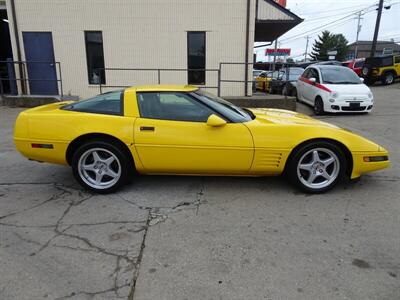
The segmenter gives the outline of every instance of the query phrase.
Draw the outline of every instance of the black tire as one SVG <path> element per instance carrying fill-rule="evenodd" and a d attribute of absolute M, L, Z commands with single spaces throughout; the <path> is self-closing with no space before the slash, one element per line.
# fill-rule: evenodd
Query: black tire
<path fill-rule="evenodd" d="M 291 92 L 291 96 L 296 98 L 296 101 L 300 101 L 299 100 L 297 92 L 297 89 L 294 87 Z"/>
<path fill-rule="evenodd" d="M 90 140 L 80 146 L 73 155 L 71 163 L 74 177 L 83 188 L 96 193 L 105 194 L 113 192 L 118 189 L 132 178 L 131 173 L 133 167 L 132 162 L 117 143 L 110 141 Z M 93 161 L 93 164 L 87 166 L 91 167 L 96 161 L 92 151 L 95 151 L 101 159 L 98 167 L 93 170 L 84 170 L 82 165 L 86 162 L 85 159 Z M 96 173 L 100 172 L 101 179 L 98 185 L 92 182 L 97 177 Z M 108 175 L 107 176 L 109 170 L 118 175 L 114 178 Z M 106 160 L 111 158 L 112 157 L 115 159 L 107 166 Z M 104 178 L 111 182 L 107 185 L 101 182 Z M 103 181 L 107 184 L 107 180 Z"/>
<path fill-rule="evenodd" d="M 375 81 L 371 79 L 367 78 L 365 78 L 364 82 L 367 86 L 371 86 L 374 85 Z"/>
<path fill-rule="evenodd" d="M 395 79 L 395 74 L 392 72 L 386 72 L 382 77 L 382 84 L 386 85 L 390 85 L 394 83 Z"/>
<path fill-rule="evenodd" d="M 333 142 L 325 141 L 315 141 L 303 145 L 296 149 L 294 151 L 290 156 L 287 162 L 285 170 L 285 174 L 291 184 L 303 191 L 303 192 L 317 194 L 326 192 L 331 189 L 340 182 L 346 178 L 347 162 L 346 157 L 340 147 Z M 327 167 L 332 169 L 336 166 L 335 172 L 336 176 L 331 182 L 327 181 L 326 186 L 314 187 L 307 186 L 303 181 L 306 180 L 307 171 L 302 170 L 298 172 L 298 167 L 303 156 L 311 151 L 313 152 L 316 149 L 323 149 L 336 155 L 337 161 L 334 166 L 330 165 Z M 318 175 L 315 180 L 316 182 L 321 179 L 322 175 Z M 324 160 L 320 153 L 319 156 L 322 160 Z M 310 171 L 308 175 L 312 175 Z"/>
<path fill-rule="evenodd" d="M 325 113 L 324 108 L 323 102 L 322 98 L 318 97 L 317 97 L 314 104 L 314 111 L 315 115 L 323 115 Z"/>

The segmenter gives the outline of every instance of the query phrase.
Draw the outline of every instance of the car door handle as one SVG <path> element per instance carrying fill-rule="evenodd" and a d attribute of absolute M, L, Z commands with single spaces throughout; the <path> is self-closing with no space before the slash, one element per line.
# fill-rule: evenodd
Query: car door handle
<path fill-rule="evenodd" d="M 140 131 L 155 131 L 155 128 L 152 126 L 141 126 L 140 129 Z"/>

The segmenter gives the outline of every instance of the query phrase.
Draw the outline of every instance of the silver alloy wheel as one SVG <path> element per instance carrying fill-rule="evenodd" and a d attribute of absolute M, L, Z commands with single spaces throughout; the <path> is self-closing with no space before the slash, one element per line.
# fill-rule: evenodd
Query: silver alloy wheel
<path fill-rule="evenodd" d="M 89 186 L 95 189 L 106 189 L 111 187 L 117 183 L 121 176 L 121 166 L 120 162 L 118 158 L 115 154 L 108 150 L 103 148 L 92 148 L 83 153 L 80 157 L 78 163 L 78 170 L 80 178 Z"/>
<path fill-rule="evenodd" d="M 388 84 L 392 84 L 394 80 L 394 78 L 393 73 L 389 73 L 385 75 L 385 83 Z"/>
<path fill-rule="evenodd" d="M 325 148 L 316 148 L 310 150 L 303 154 L 298 163 L 297 170 L 297 175 L 302 184 L 309 188 L 314 189 L 319 189 L 324 188 L 328 186 L 337 179 L 340 169 L 340 161 L 336 154 L 332 150 Z"/>

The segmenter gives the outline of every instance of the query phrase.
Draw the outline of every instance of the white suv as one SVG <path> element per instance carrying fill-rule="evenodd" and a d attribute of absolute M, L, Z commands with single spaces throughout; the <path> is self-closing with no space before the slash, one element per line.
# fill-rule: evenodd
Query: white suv
<path fill-rule="evenodd" d="M 363 79 L 358 77 L 354 71 L 346 67 L 329 65 L 314 65 L 307 68 L 297 82 L 297 99 L 313 106 L 315 114 L 319 115 L 328 112 L 334 113 L 339 112 L 371 112 L 374 102 L 373 95 L 369 87 L 363 83 Z"/>

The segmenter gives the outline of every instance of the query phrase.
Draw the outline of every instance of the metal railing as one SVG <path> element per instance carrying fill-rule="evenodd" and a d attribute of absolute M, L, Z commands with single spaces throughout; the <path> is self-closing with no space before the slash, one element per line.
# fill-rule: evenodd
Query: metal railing
<path fill-rule="evenodd" d="M 31 83 L 36 82 L 41 82 L 45 81 L 50 82 L 57 82 L 57 87 L 58 95 L 63 96 L 63 87 L 61 67 L 61 63 L 53 61 L 17 61 L 7 60 L 5 61 L 0 61 L 0 95 L 8 94 L 17 95 L 32 95 L 30 89 Z M 55 79 L 45 78 L 29 78 L 28 66 L 31 64 L 49 64 L 55 67 L 56 77 Z M 4 88 L 8 85 L 8 91 Z M 1 68 L 3 64 L 6 68 Z M 18 72 L 19 76 L 15 76 Z"/>
<path fill-rule="evenodd" d="M 125 88 L 129 87 L 133 85 L 133 83 L 127 86 L 123 85 L 107 85 L 102 83 L 102 78 L 103 70 L 106 78 L 107 78 L 106 71 L 137 71 L 141 72 L 145 71 L 152 72 L 156 72 L 157 76 L 157 84 L 162 84 L 161 76 L 163 72 L 194 72 L 198 71 L 209 72 L 217 72 L 217 79 L 218 85 L 214 86 L 200 85 L 192 84 L 205 89 L 217 89 L 219 92 L 220 86 L 219 82 L 220 76 L 220 69 L 197 69 L 175 68 L 98 68 L 96 70 L 100 76 L 98 86 L 99 84 L 99 90 L 101 94 L 104 87 L 105 88 Z"/>
<path fill-rule="evenodd" d="M 234 65 L 244 65 L 242 66 L 249 65 L 253 66 L 257 63 L 252 63 L 232 62 L 221 62 L 219 65 L 219 70 L 220 70 L 219 74 L 218 91 L 218 96 L 222 96 L 220 95 L 221 87 L 221 83 L 244 83 L 244 85 L 248 85 L 248 84 L 252 83 L 252 89 L 254 93 L 256 90 L 257 81 L 253 79 L 253 75 L 250 75 L 252 79 L 244 80 L 224 79 L 222 78 L 223 74 L 223 66 Z M 285 63 L 281 63 L 279 67 L 281 68 L 276 68 L 275 71 L 285 70 L 285 77 L 286 82 L 288 81 L 289 77 L 289 68 L 291 67 L 295 67 L 295 65 L 293 64 Z M 266 72 L 273 72 L 273 70 L 270 70 Z M 244 95 L 247 96 L 249 95 Z"/>

